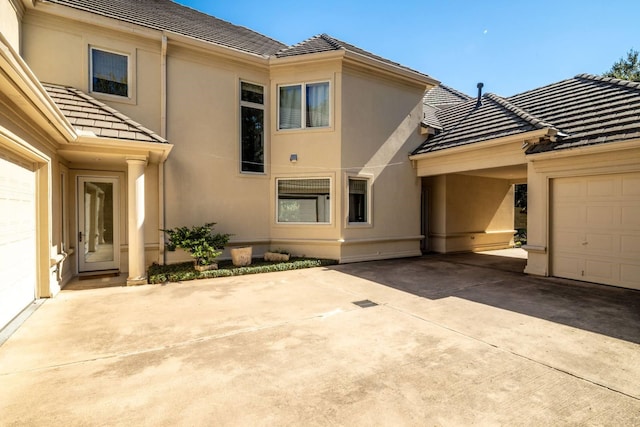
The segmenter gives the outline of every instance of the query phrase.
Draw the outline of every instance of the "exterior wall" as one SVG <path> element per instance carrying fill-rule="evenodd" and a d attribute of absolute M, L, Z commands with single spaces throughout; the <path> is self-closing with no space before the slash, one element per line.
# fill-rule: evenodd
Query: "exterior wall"
<path fill-rule="evenodd" d="M 9 44 L 16 52 L 20 52 L 21 38 L 21 18 L 24 12 L 24 8 L 20 0 L 0 0 L 0 30 L 3 37 L 7 40 Z"/>
<path fill-rule="evenodd" d="M 422 98 L 426 87 L 397 82 L 345 66 L 343 77 L 342 132 L 340 182 L 345 195 L 338 200 L 342 207 L 338 220 L 342 228 L 343 245 L 340 258 L 342 262 L 420 255 L 420 204 L 421 182 L 416 176 L 407 154 L 421 143 L 423 139 L 418 132 L 422 114 Z M 369 224 L 349 224 L 348 219 L 348 176 L 369 178 L 371 182 L 369 198 L 371 204 Z"/>
<path fill-rule="evenodd" d="M 567 150 L 563 152 L 529 156 L 528 181 L 528 206 L 527 243 L 524 247 L 528 252 L 528 260 L 525 272 L 530 274 L 546 276 L 550 274 L 549 256 L 550 240 L 550 186 L 553 178 L 583 176 L 640 171 L 640 140 L 622 143 L 603 144 L 578 150 Z"/>
<path fill-rule="evenodd" d="M 269 157 L 267 156 L 264 174 L 240 173 L 240 80 L 265 86 L 265 152 L 269 149 L 269 76 L 267 68 L 228 61 L 212 54 L 201 53 L 183 47 L 170 44 L 168 52 L 167 137 L 175 146 L 165 167 L 166 228 L 216 222 L 216 231 L 233 234 L 230 246 L 239 245 L 257 245 L 253 253 L 261 253 L 260 245 L 267 246 L 269 238 L 269 221 L 271 217 L 269 205 Z M 179 252 L 167 252 L 167 262 L 189 259 L 186 254 Z M 228 257 L 228 252 L 221 257 Z"/>
<path fill-rule="evenodd" d="M 292 66 L 271 66 L 271 98 L 270 102 L 271 118 L 271 175 L 269 191 L 269 205 L 267 210 L 273 249 L 280 248 L 289 250 L 292 254 L 325 257 L 335 259 L 340 259 L 341 217 L 341 200 L 343 196 L 340 153 L 342 141 L 340 132 L 343 124 L 342 112 L 344 96 L 344 85 L 339 61 L 330 60 L 304 64 L 296 64 Z M 329 224 L 278 224 L 276 211 L 277 195 L 276 182 L 277 178 L 331 178 L 331 219 Z M 330 126 L 326 128 L 311 128 L 295 130 L 278 130 L 277 117 L 277 93 L 279 85 L 288 84 L 320 82 L 328 80 L 330 87 Z M 294 164 L 289 161 L 291 154 L 298 154 L 298 160 Z"/>
<path fill-rule="evenodd" d="M 166 138 L 176 145 L 161 173 L 157 164 L 149 164 L 145 170 L 145 263 L 163 262 L 164 253 L 160 228 L 216 222 L 218 231 L 234 234 L 232 240 L 238 244 L 268 241 L 268 174 L 258 175 L 240 174 L 239 169 L 239 83 L 241 79 L 264 85 L 268 94 L 269 78 L 267 69 L 232 61 L 170 40 L 167 53 L 167 107 Z M 158 133 L 162 133 L 161 118 L 161 32 L 155 32 L 138 37 L 132 35 L 134 31 L 122 32 L 30 10 L 25 19 L 25 58 L 38 77 L 43 81 L 72 86 L 84 91 Z M 89 92 L 89 50 L 92 46 L 129 55 L 132 74 L 130 100 Z M 128 271 L 127 217 L 124 211 L 126 204 L 126 165 L 106 165 L 79 163 L 69 165 L 76 177 L 81 171 L 100 170 L 102 174 L 121 174 L 121 271 Z M 168 262 L 190 259 L 186 253 L 166 253 Z M 164 174 L 163 213 L 158 193 L 159 173 Z M 265 121 L 269 117 L 265 107 Z"/>
<path fill-rule="evenodd" d="M 431 196 L 430 205 L 430 231 L 431 249 L 441 253 L 485 250 L 511 247 L 514 230 L 514 193 L 511 180 L 452 174 L 425 179 L 424 185 L 430 189 Z"/>
<path fill-rule="evenodd" d="M 147 196 L 145 238 L 147 243 L 146 262 L 159 261 L 175 262 L 189 259 L 187 254 L 180 252 L 165 253 L 159 229 L 216 222 L 216 231 L 234 235 L 229 246 L 253 245 L 256 256 L 270 248 L 288 249 L 295 255 L 320 256 L 348 261 L 418 255 L 420 238 L 420 180 L 416 178 L 406 155 L 423 141 L 418 131 L 422 113 L 422 97 L 427 84 L 414 81 L 410 83 L 365 67 L 343 69 L 343 57 L 335 54 L 306 56 L 278 62 L 223 52 L 206 44 L 169 34 L 166 56 L 166 86 L 163 82 L 162 33 L 76 11 L 66 11 L 70 19 L 47 13 L 48 4 L 27 12 L 24 21 L 24 57 L 40 80 L 81 89 L 167 138 L 175 146 L 168 160 L 158 171 L 156 165 L 148 165 L 146 176 Z M 276 184 L 277 178 L 325 177 L 331 179 L 331 219 L 329 224 L 278 224 L 276 215 L 277 197 Z M 277 89 L 280 84 L 319 82 L 330 81 L 331 103 L 330 126 L 326 128 L 278 131 L 277 126 Z M 240 173 L 240 81 L 263 85 L 265 89 L 265 174 Z M 129 55 L 131 71 L 131 96 L 127 99 L 89 92 L 89 54 L 91 46 Z M 348 206 L 347 179 L 351 175 L 371 178 L 371 225 L 347 224 Z M 75 195 L 75 179 L 81 171 L 100 170 L 104 175 L 121 174 L 125 183 L 126 165 L 101 165 L 85 160 L 68 164 L 72 190 Z M 121 226 L 123 251 L 127 249 L 126 218 L 123 210 Z M 122 253 L 121 270 L 126 269 L 127 255 Z M 291 154 L 298 154 L 298 163 L 288 162 Z M 166 99 L 166 126 L 164 121 L 162 100 Z M 162 178 L 165 187 L 156 190 Z M 124 189 L 120 196 L 126 200 Z"/>
<path fill-rule="evenodd" d="M 93 25 L 45 14 L 36 10 L 29 10 L 23 21 L 23 57 L 40 81 L 75 87 L 102 101 L 155 132 L 160 134 L 161 54 L 161 37 L 159 32 L 150 38 L 132 35 L 134 31 L 116 32 L 97 25 Z M 130 99 L 90 92 L 89 81 L 90 46 L 129 55 L 131 71 L 129 83 L 131 94 Z"/>

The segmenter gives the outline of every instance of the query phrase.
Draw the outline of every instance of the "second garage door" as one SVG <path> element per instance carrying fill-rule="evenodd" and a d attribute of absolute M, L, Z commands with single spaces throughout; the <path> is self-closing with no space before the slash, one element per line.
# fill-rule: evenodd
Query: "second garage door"
<path fill-rule="evenodd" d="M 29 167 L 4 157 L 0 154 L 0 329 L 34 300 L 36 279 L 36 241 L 35 178 L 35 174 Z"/>
<path fill-rule="evenodd" d="M 552 180 L 550 253 L 551 261 L 551 272 L 553 276 L 587 281 L 636 289 L 640 289 L 640 173 L 621 174 L 563 178 Z"/>

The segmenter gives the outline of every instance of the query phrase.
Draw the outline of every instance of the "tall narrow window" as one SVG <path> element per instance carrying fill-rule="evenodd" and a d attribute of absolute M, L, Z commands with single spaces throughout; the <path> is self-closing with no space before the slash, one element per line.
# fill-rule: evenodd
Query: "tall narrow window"
<path fill-rule="evenodd" d="M 330 91 L 328 82 L 314 83 L 280 86 L 278 91 L 279 103 L 278 119 L 279 129 L 296 129 L 307 128 L 328 127 L 330 120 Z"/>
<path fill-rule="evenodd" d="M 277 195 L 278 199 L 277 212 L 278 223 L 330 223 L 330 178 L 321 178 L 319 179 L 281 179 L 277 180 Z"/>
<path fill-rule="evenodd" d="M 348 178 L 349 194 L 349 223 L 364 223 L 368 222 L 368 202 L 367 198 L 368 190 L 368 180 L 366 179 Z"/>
<path fill-rule="evenodd" d="M 92 47 L 90 51 L 91 55 L 91 91 L 101 93 L 126 97 L 129 97 L 129 57 L 126 55 L 100 50 Z"/>
<path fill-rule="evenodd" d="M 245 82 L 241 82 L 241 172 L 247 172 L 264 173 L 264 87 L 262 86 Z"/>

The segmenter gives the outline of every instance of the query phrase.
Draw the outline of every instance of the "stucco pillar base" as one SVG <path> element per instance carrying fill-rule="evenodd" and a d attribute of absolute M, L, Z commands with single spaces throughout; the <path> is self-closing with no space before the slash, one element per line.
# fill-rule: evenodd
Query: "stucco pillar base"
<path fill-rule="evenodd" d="M 135 286 L 144 285 L 148 284 L 148 281 L 146 277 L 141 277 L 143 278 L 127 278 L 126 285 L 129 286 Z"/>

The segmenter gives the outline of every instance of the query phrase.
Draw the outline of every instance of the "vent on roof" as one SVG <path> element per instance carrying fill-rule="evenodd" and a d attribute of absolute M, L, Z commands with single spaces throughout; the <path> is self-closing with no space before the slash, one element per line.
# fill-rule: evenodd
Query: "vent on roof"
<path fill-rule="evenodd" d="M 477 99 L 476 108 L 479 108 L 482 104 L 481 100 L 482 94 L 483 83 L 481 82 L 477 83 L 478 93 Z"/>

